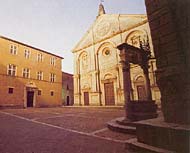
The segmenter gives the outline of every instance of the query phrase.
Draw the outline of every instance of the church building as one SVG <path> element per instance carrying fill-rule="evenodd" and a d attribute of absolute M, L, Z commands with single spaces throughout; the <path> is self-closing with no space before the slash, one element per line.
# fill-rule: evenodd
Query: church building
<path fill-rule="evenodd" d="M 156 61 L 154 55 L 152 43 L 149 26 L 146 15 L 138 14 L 106 14 L 105 11 L 104 6 L 100 3 L 98 15 L 93 23 L 86 33 L 72 51 L 74 55 L 74 104 L 77 105 L 108 106 L 111 105 L 124 105 L 124 97 L 122 68 L 121 66 L 119 52 L 117 46 L 123 43 L 128 43 L 128 44 L 140 48 L 140 42 L 149 42 L 150 46 L 151 54 L 151 58 L 149 61 L 149 75 L 152 95 L 153 101 L 154 99 L 159 106 L 160 102 L 160 92 L 156 83 L 155 73 L 156 67 Z M 142 70 L 140 66 L 131 64 L 130 66 L 131 72 L 131 80 L 132 84 L 131 99 L 136 100 L 145 100 L 147 95 L 145 84 L 145 78 Z"/>

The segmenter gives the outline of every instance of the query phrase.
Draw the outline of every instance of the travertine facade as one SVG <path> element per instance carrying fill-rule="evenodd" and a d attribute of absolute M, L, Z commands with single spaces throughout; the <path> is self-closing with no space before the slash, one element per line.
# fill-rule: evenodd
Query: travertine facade
<path fill-rule="evenodd" d="M 61 105 L 62 76 L 61 67 L 61 63 L 62 57 L 44 51 L 11 39 L 1 36 L 0 39 L 0 107 L 35 107 L 54 106 Z"/>
<path fill-rule="evenodd" d="M 74 56 L 74 101 L 75 105 L 124 105 L 123 86 L 123 82 L 121 66 L 119 56 L 119 51 L 116 47 L 120 44 L 126 42 L 134 46 L 139 47 L 139 39 L 142 41 L 146 41 L 149 39 L 151 51 L 152 51 L 152 57 L 154 57 L 149 27 L 146 15 L 131 15 L 109 14 L 105 14 L 105 12 L 102 4 L 100 4 L 99 10 L 99 14 L 95 21 L 87 32 L 73 50 Z M 140 99 L 142 100 L 146 98 L 144 79 L 143 72 L 139 66 L 135 65 L 131 65 L 132 94 L 131 98 L 135 100 Z M 160 101 L 160 93 L 155 80 L 155 75 L 154 73 L 156 69 L 155 59 L 151 59 L 150 62 L 149 74 L 151 83 L 152 95 L 153 98 L 159 105 Z"/>

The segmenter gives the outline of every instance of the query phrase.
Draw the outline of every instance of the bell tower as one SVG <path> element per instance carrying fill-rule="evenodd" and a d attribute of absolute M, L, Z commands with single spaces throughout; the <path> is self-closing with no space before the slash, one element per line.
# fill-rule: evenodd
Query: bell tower
<path fill-rule="evenodd" d="M 101 0 L 101 1 L 99 5 L 98 16 L 102 16 L 101 15 L 105 14 L 105 10 L 104 7 L 102 3 L 104 1 Z"/>

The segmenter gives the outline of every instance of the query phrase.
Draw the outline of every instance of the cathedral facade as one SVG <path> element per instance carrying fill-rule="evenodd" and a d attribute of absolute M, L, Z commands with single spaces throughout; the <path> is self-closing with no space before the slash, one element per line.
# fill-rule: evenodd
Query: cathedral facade
<path fill-rule="evenodd" d="M 140 46 L 140 42 L 145 42 L 149 41 L 152 59 L 149 62 L 149 74 L 152 94 L 153 100 L 155 100 L 157 104 L 160 104 L 160 93 L 158 88 L 156 84 L 155 72 L 156 68 L 156 62 L 154 58 L 153 48 L 151 38 L 150 31 L 146 15 L 106 14 L 104 8 L 102 4 L 100 4 L 97 18 L 89 29 L 73 50 L 74 58 L 74 104 L 77 105 L 108 106 L 106 105 L 124 105 L 124 99 L 122 67 L 120 62 L 119 51 L 117 48 L 117 46 L 125 42 L 133 46 L 138 47 Z M 136 100 L 145 100 L 147 95 L 146 91 L 145 82 L 143 71 L 140 67 L 141 66 L 130 64 L 131 74 L 131 80 L 132 84 L 131 99 Z"/>

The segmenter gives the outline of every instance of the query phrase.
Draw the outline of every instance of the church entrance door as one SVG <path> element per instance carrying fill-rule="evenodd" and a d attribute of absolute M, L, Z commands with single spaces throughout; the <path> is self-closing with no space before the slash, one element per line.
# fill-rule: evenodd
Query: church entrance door
<path fill-rule="evenodd" d="M 89 93 L 88 92 L 84 92 L 84 105 L 89 105 Z"/>
<path fill-rule="evenodd" d="M 114 87 L 113 82 L 109 83 L 105 83 L 104 85 L 105 93 L 105 105 L 115 105 L 114 91 Z"/>

